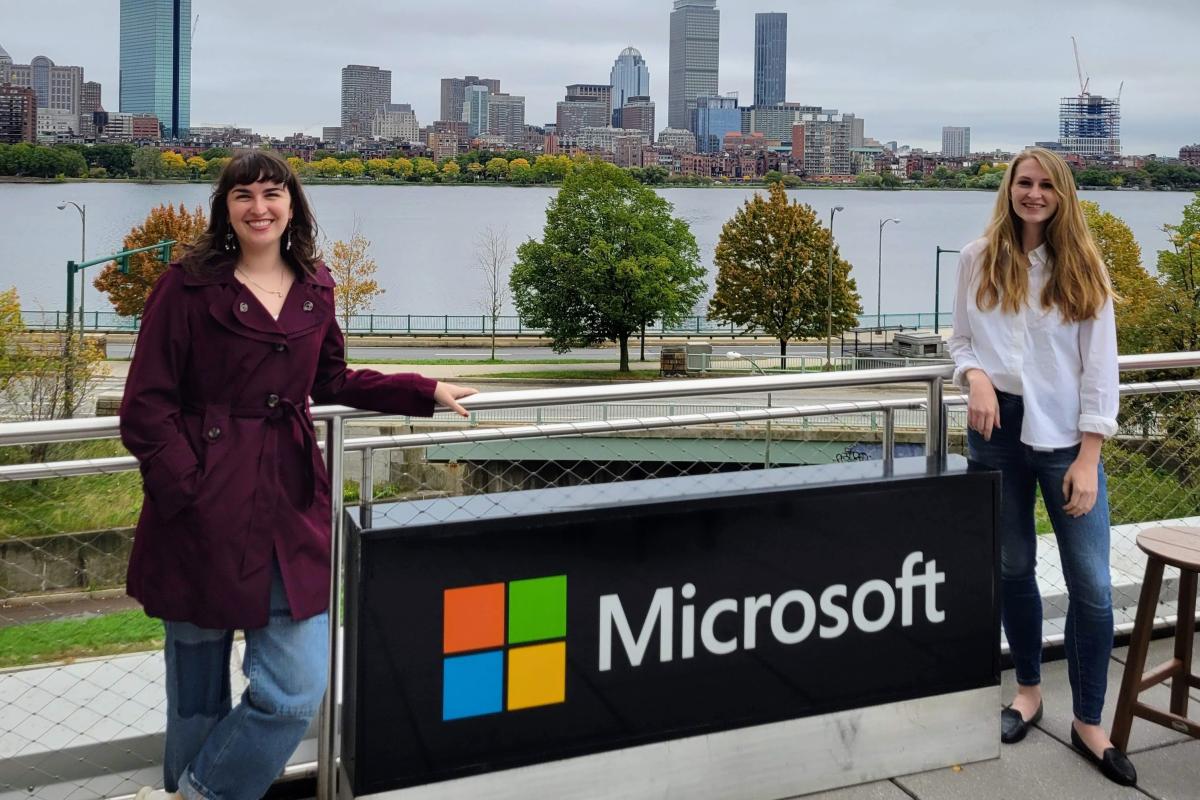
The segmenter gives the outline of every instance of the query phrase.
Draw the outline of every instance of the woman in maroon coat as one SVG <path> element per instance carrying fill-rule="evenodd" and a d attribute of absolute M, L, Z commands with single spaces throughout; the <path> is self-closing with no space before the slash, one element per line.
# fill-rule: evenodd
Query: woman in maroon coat
<path fill-rule="evenodd" d="M 150 615 L 164 619 L 168 712 L 164 790 L 142 789 L 137 798 L 260 798 L 297 746 L 319 706 L 327 677 L 331 518 L 330 487 L 308 409 L 308 399 L 395 414 L 430 416 L 438 403 L 466 416 L 458 400 L 475 391 L 411 374 L 395 375 L 346 368 L 343 336 L 336 322 L 332 278 L 316 254 L 314 220 L 300 185 L 287 163 L 270 151 L 242 151 L 226 166 L 213 193 L 209 226 L 197 244 L 163 274 L 149 296 L 121 410 L 121 439 L 141 463 L 145 492 L 126 584 Z M 230 708 L 229 656 L 235 629 L 245 630 L 246 652 L 242 665 L 250 684 L 237 708 Z"/>

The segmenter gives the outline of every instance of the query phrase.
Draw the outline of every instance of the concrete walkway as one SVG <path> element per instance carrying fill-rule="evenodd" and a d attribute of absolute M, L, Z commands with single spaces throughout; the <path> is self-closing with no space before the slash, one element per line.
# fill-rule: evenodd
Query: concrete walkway
<path fill-rule="evenodd" d="M 1151 798 L 1158 800 L 1196 800 L 1200 795 L 1200 742 L 1177 732 L 1135 719 L 1128 752 L 1139 773 L 1139 786 L 1128 789 L 1109 782 L 1070 745 L 1071 697 L 1065 661 L 1056 661 L 1043 666 L 1044 718 L 1022 743 L 1002 747 L 1000 759 L 911 775 L 840 790 L 805 796 L 809 800 L 992 800 L 1047 800 Z M 1127 647 L 1114 651 L 1109 673 L 1108 691 L 1103 724 L 1110 729 L 1127 651 Z M 1172 642 L 1166 639 L 1153 642 L 1147 664 L 1152 666 L 1168 659 Z M 1169 703 L 1169 682 L 1141 695 L 1144 702 L 1165 706 Z M 1012 670 L 1003 673 L 1003 696 L 1008 698 L 1016 691 Z M 1191 691 L 1192 700 L 1200 703 L 1200 690 Z M 1195 717 L 1200 709 L 1193 704 L 1189 713 Z M 999 712 L 997 708 L 997 736 L 999 727 Z"/>

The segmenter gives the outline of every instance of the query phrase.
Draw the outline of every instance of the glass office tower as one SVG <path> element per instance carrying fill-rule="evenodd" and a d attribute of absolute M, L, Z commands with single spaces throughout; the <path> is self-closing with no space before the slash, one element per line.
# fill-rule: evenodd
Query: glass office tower
<path fill-rule="evenodd" d="M 191 13 L 192 0 L 120 0 L 120 51 L 119 110 L 124 113 L 153 114 L 158 118 L 164 138 L 180 138 L 186 135 L 190 125 L 190 69 L 192 20 Z"/>

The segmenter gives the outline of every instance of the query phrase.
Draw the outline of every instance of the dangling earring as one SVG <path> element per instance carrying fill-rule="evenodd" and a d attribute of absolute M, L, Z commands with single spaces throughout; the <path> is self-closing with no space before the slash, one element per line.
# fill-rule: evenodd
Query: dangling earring
<path fill-rule="evenodd" d="M 285 249 L 290 251 L 291 245 L 291 230 L 290 225 L 287 231 L 287 236 L 286 245 Z"/>
<path fill-rule="evenodd" d="M 226 234 L 224 248 L 227 251 L 231 251 L 236 249 L 236 244 L 234 234 L 231 230 Z"/>

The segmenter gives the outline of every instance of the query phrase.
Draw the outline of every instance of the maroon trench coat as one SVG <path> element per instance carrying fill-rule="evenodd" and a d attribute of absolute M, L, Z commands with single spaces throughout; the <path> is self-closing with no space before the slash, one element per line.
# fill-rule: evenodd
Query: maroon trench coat
<path fill-rule="evenodd" d="M 335 318 L 332 277 L 322 264 L 316 276 L 298 279 L 291 287 L 277 322 L 229 268 L 201 279 L 172 264 L 161 277 L 148 298 L 120 412 L 121 441 L 140 462 L 145 494 L 128 571 L 127 590 L 151 616 L 218 629 L 256 628 L 267 625 L 272 555 L 278 559 L 293 617 L 301 620 L 326 610 L 329 598 L 331 517 L 329 481 L 308 410 L 308 399 L 395 414 L 431 416 L 436 381 L 412 374 L 388 375 L 345 367 L 343 336 Z"/>

